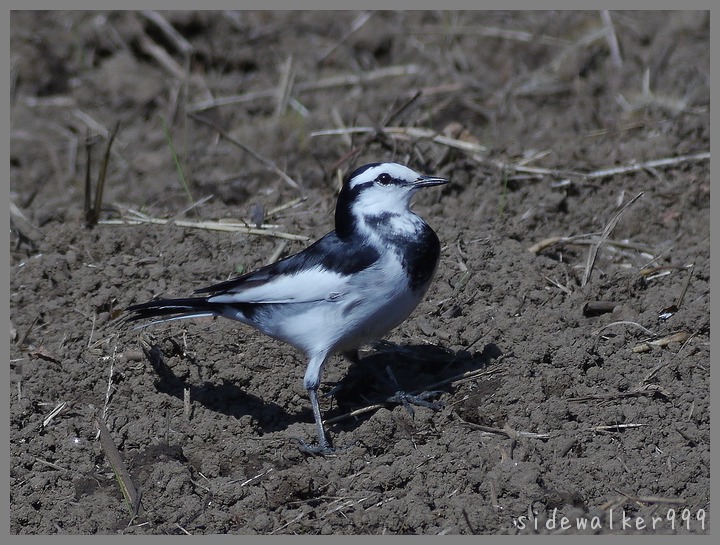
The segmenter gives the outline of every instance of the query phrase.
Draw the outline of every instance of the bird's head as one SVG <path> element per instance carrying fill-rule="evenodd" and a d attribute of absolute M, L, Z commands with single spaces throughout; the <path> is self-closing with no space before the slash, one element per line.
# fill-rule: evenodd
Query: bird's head
<path fill-rule="evenodd" d="M 348 175 L 338 197 L 335 215 L 336 232 L 340 237 L 349 236 L 361 221 L 367 218 L 381 219 L 408 214 L 412 195 L 418 190 L 424 187 L 446 184 L 449 180 L 439 177 L 422 175 L 403 165 L 396 163 L 371 163 L 360 167 Z"/>

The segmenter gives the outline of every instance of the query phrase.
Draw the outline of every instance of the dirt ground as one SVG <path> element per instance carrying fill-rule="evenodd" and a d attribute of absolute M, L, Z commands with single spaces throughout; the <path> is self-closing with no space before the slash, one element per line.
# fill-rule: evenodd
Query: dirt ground
<path fill-rule="evenodd" d="M 709 12 L 12 12 L 10 477 L 12 534 L 278 534 L 708 533 L 710 488 Z M 293 438 L 313 439 L 312 413 L 302 382 L 306 361 L 289 347 L 225 319 L 176 322 L 136 331 L 122 322 L 122 309 L 156 296 L 181 296 L 301 249 L 333 228 L 334 201 L 342 174 L 368 161 L 397 161 L 453 182 L 418 194 L 413 208 L 438 231 L 443 257 L 434 284 L 414 315 L 387 336 L 386 342 L 364 350 L 365 362 L 351 364 L 337 356 L 326 370 L 322 404 L 337 456 L 309 457 L 299 451 Z M 403 390 L 441 389 L 440 410 L 387 403 L 390 370 Z M 90 140 L 91 209 L 98 212 L 99 224 L 86 227 L 85 180 Z M 100 210 L 93 202 L 109 137 L 118 125 L 111 147 Z M 128 475 L 112 457 L 114 444 Z"/>

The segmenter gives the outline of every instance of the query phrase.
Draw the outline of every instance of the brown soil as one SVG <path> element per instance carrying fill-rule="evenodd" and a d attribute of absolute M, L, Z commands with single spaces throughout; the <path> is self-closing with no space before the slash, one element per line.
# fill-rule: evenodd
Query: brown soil
<path fill-rule="evenodd" d="M 191 54 L 141 13 L 14 12 L 11 19 L 12 91 L 11 196 L 16 209 L 11 237 L 11 532 L 150 534 L 280 533 L 343 534 L 579 533 L 575 521 L 593 517 L 598 527 L 583 533 L 706 533 L 709 529 L 709 279 L 709 14 L 705 12 L 611 13 L 611 28 L 598 12 L 378 12 L 351 34 L 358 12 L 163 12 L 162 16 L 191 47 Z M 279 231 L 315 239 L 331 229 L 339 174 L 365 162 L 395 160 L 453 181 L 418 195 L 414 208 L 435 228 L 444 246 L 439 272 L 423 304 L 381 346 L 367 349 L 365 364 L 392 371 L 402 388 L 417 391 L 444 380 L 441 410 L 390 404 L 328 425 L 336 446 L 348 446 L 333 457 L 306 457 L 291 438 L 313 438 L 312 413 L 302 384 L 305 362 L 293 349 L 226 320 L 174 322 L 137 332 L 117 319 L 124 307 L 159 295 L 178 296 L 304 248 L 303 241 L 169 225 L 116 225 L 132 208 L 153 217 L 192 221 L 259 217 Z M 325 374 L 323 392 L 340 385 L 336 396 L 322 400 L 328 420 L 377 403 L 393 392 L 369 368 L 336 357 Z M 85 227 L 86 133 L 92 137 L 91 180 L 98 179 L 108 135 L 117 123 L 98 226 Z M 96 417 L 103 418 L 141 499 L 132 518 L 97 432 Z M 449 142 L 383 132 L 327 136 L 310 134 L 343 126 L 422 127 L 456 139 Z M 298 187 L 224 137 L 218 129 L 276 164 Z M 608 226 L 588 282 L 583 283 L 589 251 Z M 290 61 L 294 69 L 287 107 L 277 96 Z M 249 94 L 244 101 L 197 110 L 205 100 Z M 166 124 L 191 194 L 181 184 L 162 123 Z M 588 312 L 585 304 L 611 301 L 610 311 Z M 553 237 L 580 237 L 545 245 L 534 254 L 530 247 Z M 587 175 L 611 167 L 633 167 L 605 174 Z"/>

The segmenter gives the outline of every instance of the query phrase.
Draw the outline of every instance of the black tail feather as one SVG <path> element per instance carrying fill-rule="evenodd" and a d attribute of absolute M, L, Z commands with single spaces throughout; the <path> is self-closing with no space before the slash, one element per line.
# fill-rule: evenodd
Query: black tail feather
<path fill-rule="evenodd" d="M 134 313 L 126 318 L 128 322 L 157 317 L 179 317 L 183 316 L 187 317 L 191 317 L 196 314 L 218 314 L 218 310 L 217 306 L 200 297 L 201 298 L 159 299 L 127 307 L 124 311 Z"/>

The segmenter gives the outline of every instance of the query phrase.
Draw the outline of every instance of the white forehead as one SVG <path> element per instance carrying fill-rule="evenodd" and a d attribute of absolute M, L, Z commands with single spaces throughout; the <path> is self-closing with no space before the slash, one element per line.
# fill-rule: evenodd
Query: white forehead
<path fill-rule="evenodd" d="M 406 166 L 396 163 L 382 163 L 369 168 L 353 178 L 349 184 L 351 187 L 374 180 L 382 173 L 386 173 L 396 179 L 402 180 L 413 181 L 417 180 L 421 175 Z"/>

